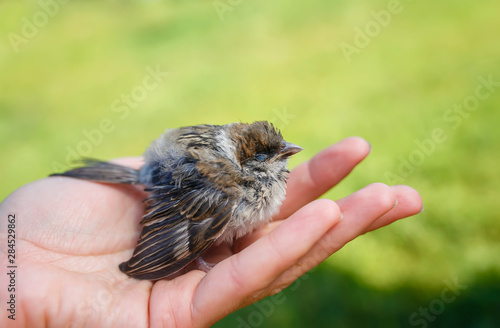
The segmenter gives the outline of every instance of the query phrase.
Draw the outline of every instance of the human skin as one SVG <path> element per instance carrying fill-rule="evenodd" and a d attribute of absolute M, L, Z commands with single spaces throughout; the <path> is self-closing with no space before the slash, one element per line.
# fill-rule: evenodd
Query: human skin
<path fill-rule="evenodd" d="M 198 270 L 194 265 L 173 277 L 153 282 L 131 278 L 119 271 L 118 264 L 128 259 L 132 254 L 140 232 L 139 222 L 144 211 L 143 201 L 148 195 L 138 186 L 104 184 L 62 177 L 55 177 L 38 180 L 16 190 L 0 204 L 0 218 L 5 221 L 9 214 L 16 215 L 16 321 L 9 320 L 6 311 L 0 318 L 0 326 L 17 327 L 149 327 L 207 327 L 232 312 L 282 290 L 358 236 L 419 212 L 423 209 L 420 194 L 408 186 L 389 186 L 379 183 L 371 184 L 337 201 L 317 198 L 341 181 L 370 151 L 369 143 L 360 138 L 351 136 L 325 149 L 292 171 L 288 180 L 287 195 L 280 211 L 269 225 L 236 241 L 232 247 L 225 245 L 212 248 L 204 259 L 219 263 L 208 273 Z M 1 264 L 4 269 L 7 265 L 7 225 L 2 223 L 0 232 Z M 143 161 L 139 158 L 125 158 L 114 162 L 137 168 Z M 9 277 L 3 273 L 0 277 L 1 289 L 9 284 Z M 6 291 L 2 291 L 2 302 L 7 301 Z"/>

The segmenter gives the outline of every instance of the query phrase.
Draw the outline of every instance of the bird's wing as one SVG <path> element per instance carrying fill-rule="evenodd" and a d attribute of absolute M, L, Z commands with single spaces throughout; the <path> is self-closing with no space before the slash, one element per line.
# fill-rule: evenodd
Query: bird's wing
<path fill-rule="evenodd" d="M 141 223 L 143 227 L 139 240 L 133 255 L 130 260 L 121 264 L 120 269 L 128 275 L 138 279 L 145 279 L 154 280 L 163 278 L 183 268 L 203 253 L 223 231 L 229 220 L 232 212 L 231 201 L 227 194 L 216 188 L 196 174 L 177 182 L 171 174 L 161 176 L 161 184 L 145 190 L 151 191 L 151 195 L 147 200 L 148 207 Z"/>

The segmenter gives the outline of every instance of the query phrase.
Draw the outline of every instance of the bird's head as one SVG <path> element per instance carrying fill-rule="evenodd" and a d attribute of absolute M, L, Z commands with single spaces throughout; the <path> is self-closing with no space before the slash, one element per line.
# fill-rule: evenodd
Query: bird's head
<path fill-rule="evenodd" d="M 288 158 L 302 150 L 302 147 L 295 145 L 284 140 L 280 132 L 270 123 L 266 121 L 258 121 L 251 124 L 236 123 L 228 126 L 228 133 L 231 139 L 234 143 L 235 157 L 242 170 L 247 174 L 263 178 L 277 178 L 288 172 L 286 167 Z"/>

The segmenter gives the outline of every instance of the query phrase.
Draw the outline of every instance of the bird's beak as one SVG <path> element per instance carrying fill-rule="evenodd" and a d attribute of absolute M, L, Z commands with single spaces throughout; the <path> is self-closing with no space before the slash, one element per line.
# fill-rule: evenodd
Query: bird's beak
<path fill-rule="evenodd" d="M 282 147 L 279 154 L 279 157 L 284 159 L 301 151 L 303 148 L 297 145 L 284 141 L 282 145 Z"/>

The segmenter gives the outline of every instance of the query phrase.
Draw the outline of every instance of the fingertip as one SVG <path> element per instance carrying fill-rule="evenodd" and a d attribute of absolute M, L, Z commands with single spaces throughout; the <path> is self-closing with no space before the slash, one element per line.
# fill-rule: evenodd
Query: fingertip
<path fill-rule="evenodd" d="M 342 214 L 339 206 L 335 201 L 328 199 L 319 199 L 312 202 L 310 206 L 315 206 L 317 209 L 317 215 L 320 215 L 331 219 L 333 223 L 335 223 L 339 221 L 343 218 L 343 214 Z"/>
<path fill-rule="evenodd" d="M 317 158 L 312 159 L 319 159 L 319 162 L 332 163 L 337 162 L 336 170 L 345 170 L 349 171 L 369 154 L 371 150 L 371 145 L 364 139 L 360 137 L 354 136 L 342 140 L 327 148 L 318 154 Z M 341 157 L 342 162 L 338 161 Z M 342 169 L 341 165 L 346 167 Z"/>
<path fill-rule="evenodd" d="M 323 181 L 329 181 L 333 176 L 337 180 L 339 180 L 339 172 L 343 172 L 342 177 L 346 176 L 351 170 L 369 154 L 370 150 L 370 145 L 367 141 L 360 137 L 349 137 L 334 144 L 323 150 L 313 157 L 309 163 L 309 168 L 311 179 L 319 185 Z"/>
<path fill-rule="evenodd" d="M 398 203 L 398 199 L 394 190 L 389 186 L 383 183 L 372 183 L 365 188 L 371 193 L 377 195 L 377 201 L 380 206 L 389 210 L 395 207 Z"/>
<path fill-rule="evenodd" d="M 364 139 L 360 137 L 356 136 L 352 136 L 344 139 L 332 145 L 324 150 L 318 154 L 320 159 L 324 159 L 323 156 L 327 156 L 331 155 L 336 157 L 340 155 L 343 158 L 344 162 L 359 162 L 369 154 L 371 150 L 371 144 Z"/>
<path fill-rule="evenodd" d="M 397 195 L 398 201 L 400 205 L 404 205 L 409 215 L 413 215 L 421 213 L 424 209 L 423 202 L 421 196 L 418 191 L 413 188 L 409 186 L 403 185 L 397 185 L 392 187 Z"/>
<path fill-rule="evenodd" d="M 122 158 L 118 158 L 110 160 L 110 162 L 121 165 L 129 167 L 136 169 L 139 169 L 143 164 L 144 166 L 144 158 L 142 157 L 120 157 Z"/>
<path fill-rule="evenodd" d="M 371 147 L 367 141 L 360 137 L 349 137 L 338 142 L 322 150 L 311 159 L 292 170 L 287 183 L 287 196 L 279 213 L 275 216 L 275 220 L 283 219 L 288 217 L 293 213 L 306 204 L 320 196 L 334 186 L 344 178 L 369 154 Z"/>
<path fill-rule="evenodd" d="M 353 136 L 345 139 L 343 140 L 348 143 L 351 148 L 357 150 L 358 153 L 364 157 L 368 155 L 371 151 L 372 147 L 370 143 L 368 141 L 361 137 L 357 136 Z"/>

